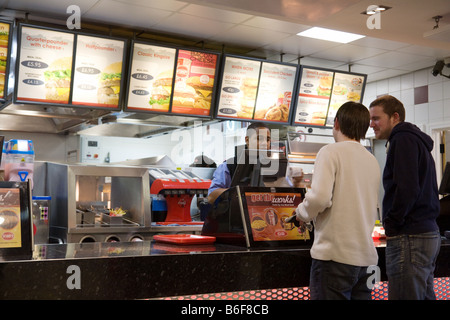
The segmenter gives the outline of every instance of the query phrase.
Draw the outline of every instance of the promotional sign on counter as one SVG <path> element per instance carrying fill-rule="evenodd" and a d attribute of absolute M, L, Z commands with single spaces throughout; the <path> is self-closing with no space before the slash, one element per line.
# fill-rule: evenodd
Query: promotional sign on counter
<path fill-rule="evenodd" d="M 0 181 L 0 260 L 7 259 L 13 257 L 31 257 L 32 251 L 32 231 L 31 208 L 30 202 L 31 198 L 31 186 L 30 181 L 25 182 L 5 181 Z"/>
<path fill-rule="evenodd" d="M 310 236 L 307 230 L 301 234 L 298 229 L 291 223 L 285 223 L 284 220 L 290 217 L 298 206 L 302 201 L 302 195 L 297 193 L 279 192 L 274 193 L 268 192 L 246 192 L 245 194 L 248 214 L 251 222 L 251 229 L 254 242 L 256 241 L 310 240 Z"/>
<path fill-rule="evenodd" d="M 176 49 L 172 48 L 145 44 L 135 42 L 133 46 L 128 93 L 127 109 L 162 112 L 169 112 L 170 100 L 172 92 L 172 85 L 174 73 Z"/>
<path fill-rule="evenodd" d="M 352 101 L 361 102 L 363 94 L 366 79 L 366 75 L 351 73 L 311 67 L 302 67 L 300 80 L 297 106 L 294 115 L 294 124 L 321 126 L 327 126 L 332 127 L 335 115 L 340 106 L 347 101 Z"/>
<path fill-rule="evenodd" d="M 118 108 L 121 90 L 124 47 L 125 42 L 121 40 L 117 40 L 92 36 L 78 35 L 77 39 L 72 98 L 72 104 L 77 105 L 85 105 L 97 107 Z"/>
<path fill-rule="evenodd" d="M 210 116 L 211 110 L 211 105 L 215 80 L 216 67 L 217 67 L 218 54 L 201 52 L 195 51 L 179 50 L 178 54 L 175 83 L 172 102 L 172 113 L 192 115 L 197 115 Z"/>
<path fill-rule="evenodd" d="M 7 79 L 6 71 L 8 58 L 8 50 L 9 40 L 10 28 L 10 24 L 0 22 L 0 99 L 5 99 L 5 90 Z"/>
<path fill-rule="evenodd" d="M 222 77 L 221 87 L 217 115 L 218 118 L 227 118 L 257 120 L 261 120 L 267 122 L 280 122 L 288 123 L 293 92 L 295 87 L 297 74 L 297 66 L 279 63 L 264 62 L 257 60 L 228 56 L 225 58 L 224 71 Z"/>
<path fill-rule="evenodd" d="M 19 248 L 22 246 L 21 229 L 21 221 L 20 214 L 21 210 L 20 205 L 20 198 L 19 189 L 13 188 L 1 188 L 0 191 L 0 248 Z"/>
<path fill-rule="evenodd" d="M 68 104 L 71 84 L 72 60 L 73 52 L 74 34 L 60 31 L 51 30 L 35 27 L 22 26 L 20 36 L 20 46 L 18 62 L 18 69 L 16 90 L 17 100 L 49 103 Z"/>

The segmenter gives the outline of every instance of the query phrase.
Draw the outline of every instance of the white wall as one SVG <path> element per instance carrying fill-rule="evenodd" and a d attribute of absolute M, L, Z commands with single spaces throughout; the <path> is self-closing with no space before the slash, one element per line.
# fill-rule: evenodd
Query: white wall
<path fill-rule="evenodd" d="M 404 104 L 406 111 L 406 121 L 413 123 L 419 126 L 429 126 L 433 124 L 445 122 L 450 126 L 450 79 L 440 76 L 435 77 L 431 74 L 432 68 L 428 68 L 400 76 L 373 82 L 368 84 L 365 91 L 363 104 L 367 106 L 380 95 L 389 94 L 396 97 Z M 428 86 L 428 102 L 419 104 L 415 104 L 414 91 L 418 88 L 424 86 Z M 444 68 L 444 72 L 450 70 Z"/>
<path fill-rule="evenodd" d="M 439 75 L 435 77 L 431 74 L 432 68 L 427 68 L 399 76 L 373 82 L 368 84 L 365 91 L 363 104 L 367 106 L 380 95 L 389 94 L 396 97 L 404 104 L 406 111 L 406 121 L 416 124 L 422 130 L 431 136 L 434 141 L 434 149 L 432 153 L 436 163 L 437 179 L 440 184 L 443 168 L 441 156 L 439 152 L 440 136 L 440 132 L 450 128 L 450 79 L 444 77 Z M 426 102 L 421 103 L 417 103 L 415 96 L 415 91 L 422 87 L 426 87 L 428 96 Z M 443 74 L 450 74 L 450 70 L 444 67 Z M 370 128 L 368 134 L 373 137 L 373 132 Z"/>

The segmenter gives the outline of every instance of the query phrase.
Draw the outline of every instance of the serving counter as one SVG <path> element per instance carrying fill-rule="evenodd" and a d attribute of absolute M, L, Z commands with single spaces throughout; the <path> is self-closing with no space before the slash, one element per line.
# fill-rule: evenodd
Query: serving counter
<path fill-rule="evenodd" d="M 243 247 L 220 244 L 202 245 L 175 245 L 159 243 L 154 241 L 141 242 L 93 243 L 75 243 L 42 245 L 36 246 L 32 257 L 18 257 L 9 261 L 0 261 L 0 299 L 143 299 L 196 294 L 279 288 L 306 287 L 309 283 L 309 272 L 311 261 L 309 247 L 271 248 L 251 249 Z M 444 240 L 439 254 L 435 277 L 450 277 L 450 240 Z M 378 243 L 377 248 L 382 281 L 386 279 L 384 267 L 384 243 Z"/>

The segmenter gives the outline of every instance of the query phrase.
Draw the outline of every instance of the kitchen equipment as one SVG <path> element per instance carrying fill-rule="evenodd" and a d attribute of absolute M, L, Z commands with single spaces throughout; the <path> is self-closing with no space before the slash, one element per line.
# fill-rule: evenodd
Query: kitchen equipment
<path fill-rule="evenodd" d="M 153 168 L 149 170 L 151 182 L 150 192 L 152 196 L 152 199 L 161 200 L 161 195 L 163 195 L 167 205 L 167 214 L 164 222 L 169 223 L 177 222 L 188 223 L 193 223 L 191 217 L 191 203 L 194 196 L 202 197 L 206 196 L 209 187 L 211 183 L 211 179 L 203 179 L 188 171 L 164 169 Z"/>
<path fill-rule="evenodd" d="M 150 202 L 149 177 L 147 168 L 120 166 L 74 165 L 67 165 L 48 162 L 39 165 L 39 177 L 45 176 L 46 187 L 38 187 L 51 197 L 51 207 L 53 212 L 49 221 L 51 239 L 60 242 L 84 242 L 127 241 L 151 239 L 152 233 L 149 227 L 151 223 L 150 210 Z M 117 217 L 110 216 L 110 209 L 119 209 L 126 211 L 124 215 Z"/>
<path fill-rule="evenodd" d="M 13 139 L 8 141 L 6 150 L 5 165 L 5 181 L 19 181 L 23 182 L 29 180 L 30 180 L 31 189 L 33 187 L 34 158 L 35 153 L 34 152 L 33 142 L 30 140 L 23 140 Z"/>
<path fill-rule="evenodd" d="M 50 205 L 51 197 L 47 196 L 32 196 L 32 207 L 33 223 L 35 231 L 34 234 L 34 244 L 44 244 L 49 243 L 49 227 Z"/>

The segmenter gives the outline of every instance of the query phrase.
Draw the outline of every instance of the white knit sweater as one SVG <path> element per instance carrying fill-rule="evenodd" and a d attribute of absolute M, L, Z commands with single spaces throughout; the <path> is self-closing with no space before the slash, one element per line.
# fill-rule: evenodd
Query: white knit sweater
<path fill-rule="evenodd" d="M 314 242 L 310 252 L 313 259 L 331 261 L 357 266 L 377 265 L 378 256 L 371 236 L 377 216 L 377 211 L 380 182 L 380 168 L 376 159 L 366 148 L 356 141 L 344 141 L 331 144 L 322 148 L 317 155 L 315 163 L 311 187 L 306 194 L 304 200 L 296 210 L 296 214 L 299 219 L 306 222 L 315 220 Z"/>

